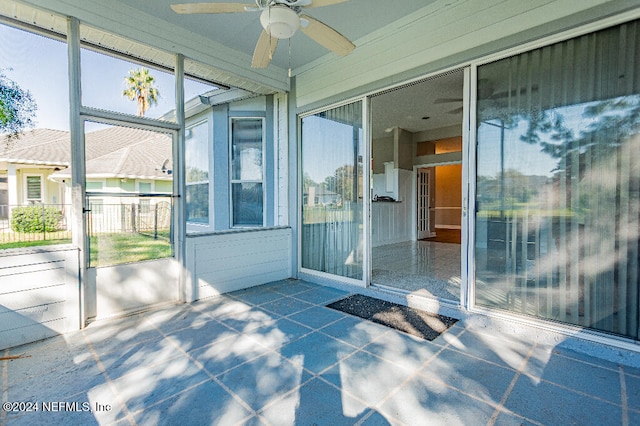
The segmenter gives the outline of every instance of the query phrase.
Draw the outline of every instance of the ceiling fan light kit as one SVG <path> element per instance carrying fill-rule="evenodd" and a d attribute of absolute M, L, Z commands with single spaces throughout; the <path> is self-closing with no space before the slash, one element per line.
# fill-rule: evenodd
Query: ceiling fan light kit
<path fill-rule="evenodd" d="M 289 39 L 300 29 L 307 36 L 319 44 L 341 56 L 345 56 L 355 49 L 355 45 L 345 37 L 329 26 L 307 15 L 301 14 L 303 9 L 327 6 L 343 3 L 349 0 L 255 0 L 255 5 L 223 2 L 207 3 L 194 3 L 176 4 L 170 5 L 174 12 L 181 14 L 216 14 L 254 12 L 261 11 L 260 21 L 264 30 L 259 37 L 253 56 L 251 66 L 255 68 L 266 68 L 271 61 L 279 39 Z"/>
<path fill-rule="evenodd" d="M 287 39 L 293 36 L 300 26 L 300 19 L 297 13 L 288 7 L 284 6 L 274 6 L 262 11 L 260 18 L 260 22 L 267 33 L 271 36 L 280 39 Z"/>

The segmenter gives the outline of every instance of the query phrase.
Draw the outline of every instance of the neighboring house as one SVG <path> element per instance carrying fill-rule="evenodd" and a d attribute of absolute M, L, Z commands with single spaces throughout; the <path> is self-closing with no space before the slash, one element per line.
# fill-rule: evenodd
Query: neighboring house
<path fill-rule="evenodd" d="M 121 127 L 110 127 L 86 134 L 86 187 L 88 193 L 94 192 L 101 193 L 89 197 L 88 203 L 97 214 L 103 213 L 103 206 L 137 203 L 141 209 L 148 209 L 153 201 L 149 198 L 130 198 L 130 194 L 172 193 L 172 142 L 170 137 L 160 133 Z M 24 132 L 19 139 L 6 143 L 0 152 L 0 178 L 6 181 L 0 191 L 4 191 L 6 201 L 0 209 L 0 213 L 5 219 L 9 217 L 11 208 L 31 204 L 42 204 L 54 206 L 68 213 L 67 207 L 70 203 L 70 185 L 71 177 L 69 132 L 49 129 L 37 129 Z"/>

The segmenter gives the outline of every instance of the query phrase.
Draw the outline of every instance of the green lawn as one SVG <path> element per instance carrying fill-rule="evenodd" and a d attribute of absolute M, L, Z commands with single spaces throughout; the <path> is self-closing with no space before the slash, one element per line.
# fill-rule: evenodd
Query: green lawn
<path fill-rule="evenodd" d="M 157 239 L 150 235 L 144 235 L 136 233 L 108 234 L 99 234 L 90 238 L 90 266 L 95 267 L 112 265 L 164 258 L 172 256 L 172 250 L 168 231 L 159 231 Z"/>
<path fill-rule="evenodd" d="M 71 244 L 71 238 L 58 238 L 60 239 L 55 239 L 23 241 L 4 242 L 0 242 L 0 249 L 8 249 L 17 248 L 32 247 L 53 245 L 62 244 Z"/>

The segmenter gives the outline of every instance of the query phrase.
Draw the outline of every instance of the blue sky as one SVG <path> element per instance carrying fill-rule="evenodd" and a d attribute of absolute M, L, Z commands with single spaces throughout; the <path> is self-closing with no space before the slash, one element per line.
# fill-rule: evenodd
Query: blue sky
<path fill-rule="evenodd" d="M 7 77 L 32 94 L 38 106 L 36 127 L 63 130 L 69 130 L 67 47 L 64 43 L 0 24 L 0 67 Z M 83 50 L 81 58 L 82 92 L 83 105 L 131 114 L 136 114 L 136 103 L 123 96 L 124 80 L 129 70 L 140 67 L 135 64 L 94 52 Z M 160 93 L 158 105 L 151 108 L 146 115 L 155 118 L 174 108 L 175 102 L 173 75 L 155 70 L 151 70 Z M 185 84 L 185 98 L 188 99 L 213 88 L 202 84 L 187 80 Z"/>

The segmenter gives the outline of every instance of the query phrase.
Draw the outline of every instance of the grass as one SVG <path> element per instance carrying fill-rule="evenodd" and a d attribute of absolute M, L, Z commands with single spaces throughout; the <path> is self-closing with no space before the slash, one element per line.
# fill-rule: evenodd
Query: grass
<path fill-rule="evenodd" d="M 164 258 L 172 256 L 172 248 L 169 236 L 169 231 L 159 231 L 157 240 L 151 235 L 147 235 L 135 233 L 126 233 L 116 234 L 112 233 L 95 235 L 90 238 L 90 267 L 96 267 L 114 265 L 156 259 Z"/>
<path fill-rule="evenodd" d="M 59 239 L 36 240 L 24 241 L 2 242 L 0 244 L 0 249 L 8 249 L 29 247 L 46 246 L 50 245 L 69 244 L 71 243 L 71 238 L 57 238 Z"/>

